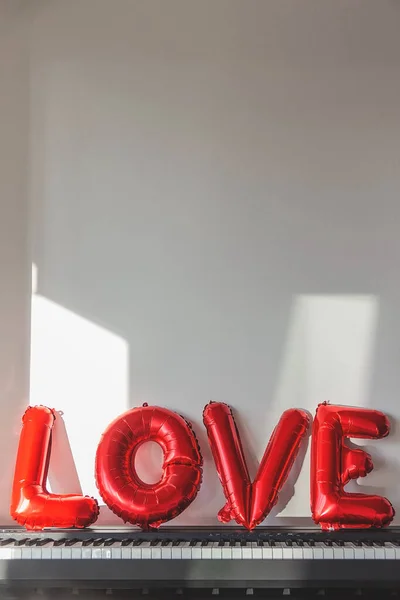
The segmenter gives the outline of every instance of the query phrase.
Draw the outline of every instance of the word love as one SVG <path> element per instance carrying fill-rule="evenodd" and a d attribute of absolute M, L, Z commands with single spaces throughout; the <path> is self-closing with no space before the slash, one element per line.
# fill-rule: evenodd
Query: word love
<path fill-rule="evenodd" d="M 196 497 L 202 482 L 202 456 L 195 434 L 190 423 L 176 413 L 164 408 L 145 405 L 126 412 L 110 424 L 101 438 L 96 454 L 95 477 L 100 494 L 107 506 L 124 521 L 137 525 L 144 529 L 157 527 L 180 514 Z M 370 409 L 323 404 L 318 405 L 312 428 L 311 457 L 311 507 L 313 519 L 325 529 L 382 527 L 390 523 L 394 515 L 393 507 L 386 498 L 374 495 L 347 493 L 344 488 L 350 480 L 366 476 L 373 468 L 371 456 L 361 449 L 348 446 L 345 438 L 379 439 L 389 434 L 389 421 L 383 413 Z M 239 433 L 230 407 L 222 403 L 212 402 L 204 408 L 203 418 L 215 464 L 227 502 L 218 515 L 219 521 L 226 522 L 233 520 L 251 530 L 264 520 L 276 503 L 301 446 L 307 436 L 312 419 L 306 411 L 291 408 L 283 413 L 271 436 L 254 481 L 250 479 Z M 87 496 L 53 494 L 46 490 L 47 474 L 50 460 L 52 430 L 56 416 L 54 411 L 44 406 L 29 407 L 24 415 L 16 463 L 11 503 L 11 516 L 28 529 L 86 527 L 95 522 L 99 513 L 98 501 Z M 145 484 L 135 470 L 135 455 L 139 446 L 148 441 L 155 441 L 161 446 L 164 456 L 161 480 L 154 484 Z"/>

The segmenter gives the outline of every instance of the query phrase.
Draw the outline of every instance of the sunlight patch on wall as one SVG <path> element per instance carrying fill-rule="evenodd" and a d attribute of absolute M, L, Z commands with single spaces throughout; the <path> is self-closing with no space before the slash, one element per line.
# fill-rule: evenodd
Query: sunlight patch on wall
<path fill-rule="evenodd" d="M 267 425 L 270 427 L 272 415 L 276 424 L 283 410 L 293 407 L 304 408 L 314 415 L 318 403 L 325 401 L 340 404 L 358 406 L 368 406 L 371 369 L 378 319 L 378 298 L 371 295 L 299 295 L 294 299 L 282 363 Z M 296 492 L 280 515 L 285 517 L 300 516 L 309 516 L 308 508 L 309 504 L 309 448 L 296 487 Z"/>
<path fill-rule="evenodd" d="M 52 454 L 53 464 L 50 468 L 49 477 L 53 491 L 67 492 L 61 481 L 75 487 L 68 492 L 79 492 L 79 481 L 84 494 L 99 497 L 94 481 L 94 463 L 96 449 L 102 433 L 109 423 L 128 408 L 129 362 L 129 350 L 127 342 L 120 337 L 38 294 L 32 294 L 31 355 L 30 403 L 47 405 L 63 412 L 66 429 L 66 435 L 62 427 L 58 427 Z M 73 472 L 73 463 L 68 445 L 68 439 L 79 478 Z M 33 281 L 37 280 L 34 272 Z"/>

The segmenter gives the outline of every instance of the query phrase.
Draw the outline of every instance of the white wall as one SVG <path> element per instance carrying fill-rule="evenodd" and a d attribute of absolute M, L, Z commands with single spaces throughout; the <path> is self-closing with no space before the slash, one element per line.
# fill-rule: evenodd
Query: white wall
<path fill-rule="evenodd" d="M 54 0 L 42 3 L 33 23 L 31 44 L 32 196 L 34 231 L 34 261 L 38 269 L 38 295 L 34 297 L 31 400 L 62 408 L 77 472 L 72 461 L 54 481 L 94 494 L 93 463 L 96 441 L 112 416 L 143 402 L 157 403 L 182 413 L 194 423 L 206 461 L 201 496 L 175 523 L 213 523 L 224 500 L 210 457 L 201 420 L 202 407 L 211 399 L 228 402 L 234 407 L 253 472 L 275 422 L 283 409 L 295 405 L 313 411 L 320 400 L 378 408 L 392 416 L 395 431 L 389 439 L 370 444 L 378 467 L 365 483 L 377 493 L 385 493 L 400 508 L 398 443 L 400 410 L 399 334 L 400 184 L 400 7 L 390 0 L 201 0 Z M 309 518 L 308 460 L 304 462 L 293 496 L 289 485 L 283 496 L 281 518 Z M 65 434 L 60 433 L 57 465 L 68 447 Z M 105 510 L 101 522 L 116 522 Z"/>
<path fill-rule="evenodd" d="M 27 34 L 25 13 L 20 1 L 13 2 L 2 0 L 0 4 L 0 453 L 1 459 L 0 482 L 0 524 L 7 519 L 14 462 L 22 413 L 28 401 L 29 343 L 30 276 L 30 259 L 29 255 L 27 186 L 28 168 L 28 137 L 29 91 Z"/>

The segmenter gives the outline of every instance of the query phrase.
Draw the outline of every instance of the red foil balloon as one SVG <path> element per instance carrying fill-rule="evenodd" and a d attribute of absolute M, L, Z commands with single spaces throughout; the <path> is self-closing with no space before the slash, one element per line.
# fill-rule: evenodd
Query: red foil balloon
<path fill-rule="evenodd" d="M 318 405 L 313 425 L 311 461 L 311 506 L 313 519 L 325 530 L 333 529 L 382 527 L 390 523 L 394 516 L 394 511 L 390 502 L 385 498 L 380 496 L 345 492 L 344 487 L 350 480 L 366 476 L 373 468 L 371 456 L 363 450 L 350 448 L 343 443 L 345 438 L 357 438 L 378 439 L 388 435 L 390 426 L 388 419 L 384 414 L 376 410 L 332 405 L 325 403 Z"/>
<path fill-rule="evenodd" d="M 95 522 L 99 513 L 98 505 L 95 499 L 78 495 L 65 495 L 49 493 L 46 489 L 47 476 L 50 459 L 51 438 L 55 417 L 54 411 L 44 406 L 36 406 L 27 408 L 22 420 L 23 425 L 20 437 L 13 484 L 11 506 L 10 512 L 13 519 L 30 530 L 40 530 L 44 528 L 68 528 L 72 527 L 83 528 Z"/>
<path fill-rule="evenodd" d="M 202 459 L 196 438 L 191 427 L 181 416 L 167 409 L 145 405 L 132 409 L 122 415 L 109 425 L 102 437 L 96 453 L 96 479 L 98 488 L 103 499 L 110 509 L 125 521 L 138 525 L 144 529 L 150 527 L 157 527 L 164 522 L 176 517 L 193 501 L 199 490 L 202 478 Z M 147 484 L 140 480 L 135 470 L 134 459 L 138 447 L 146 441 L 158 442 L 164 453 L 163 472 L 160 482 L 153 484 Z"/>
<path fill-rule="evenodd" d="M 295 409 L 285 411 L 272 434 L 258 470 L 255 480 L 251 483 L 238 430 L 230 407 L 222 403 L 212 402 L 204 408 L 203 417 L 216 467 L 227 501 L 226 505 L 219 511 L 218 518 L 222 522 L 233 520 L 251 530 L 264 520 L 278 500 L 278 495 L 288 475 L 296 457 L 302 440 L 306 436 L 310 423 L 310 418 L 307 412 Z"/>

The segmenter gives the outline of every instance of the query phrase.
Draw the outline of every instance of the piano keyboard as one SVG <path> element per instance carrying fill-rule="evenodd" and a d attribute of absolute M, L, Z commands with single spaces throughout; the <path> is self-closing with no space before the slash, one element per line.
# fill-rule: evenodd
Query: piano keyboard
<path fill-rule="evenodd" d="M 127 537 L 120 540 L 110 537 L 95 537 L 82 540 L 77 537 L 54 539 L 50 537 L 37 538 L 37 536 L 20 538 L 4 537 L 0 539 L 0 560 L 134 560 L 270 560 L 400 560 L 400 542 L 373 541 L 337 541 L 327 540 L 323 541 L 290 539 L 284 541 L 260 539 L 256 541 L 238 540 L 225 540 L 213 541 L 194 539 L 189 541 L 181 539 L 159 539 L 147 540 L 141 537 Z"/>
<path fill-rule="evenodd" d="M 197 529 L 162 529 L 145 532 L 130 529 L 114 530 L 87 529 L 83 530 L 28 532 L 21 529 L 0 530 L 0 583 L 36 581 L 41 586 L 45 582 L 75 582 L 79 587 L 84 581 L 112 588 L 114 584 L 148 587 L 276 587 L 297 587 L 326 585 L 353 587 L 363 584 L 389 587 L 400 583 L 400 530 L 394 528 L 376 531 L 323 532 L 315 529 L 290 531 L 259 528 L 252 532 L 225 527 L 213 530 Z"/>

